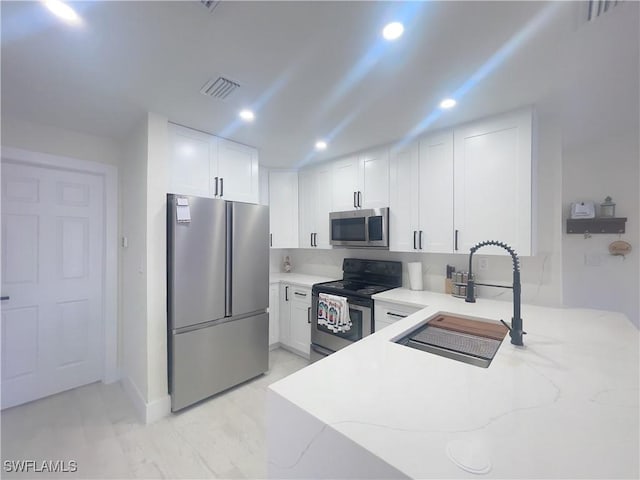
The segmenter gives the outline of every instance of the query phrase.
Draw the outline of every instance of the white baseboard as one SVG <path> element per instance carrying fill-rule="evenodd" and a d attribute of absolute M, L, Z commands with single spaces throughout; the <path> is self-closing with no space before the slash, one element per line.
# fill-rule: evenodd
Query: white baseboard
<path fill-rule="evenodd" d="M 169 415 L 171 410 L 171 399 L 168 394 L 147 404 L 146 407 L 146 424 L 152 423 L 156 421 Z"/>
<path fill-rule="evenodd" d="M 274 350 L 281 347 L 281 346 L 280 342 L 276 342 L 274 343 L 269 345 L 269 351 L 273 351 Z"/>
<path fill-rule="evenodd" d="M 152 423 L 170 414 L 170 396 L 168 395 L 148 403 L 145 402 L 144 398 L 136 386 L 129 377 L 124 377 L 121 382 L 125 391 L 131 400 L 139 420 L 143 423 L 147 424 Z"/>

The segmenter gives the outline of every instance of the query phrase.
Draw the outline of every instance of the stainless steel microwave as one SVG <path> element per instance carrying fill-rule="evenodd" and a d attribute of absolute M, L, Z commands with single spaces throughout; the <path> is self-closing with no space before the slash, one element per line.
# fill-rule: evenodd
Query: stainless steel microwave
<path fill-rule="evenodd" d="M 330 213 L 330 244 L 335 246 L 350 247 L 369 247 L 385 249 L 389 249 L 389 210 L 386 206 L 385 208 L 352 210 L 352 211 L 334 212 Z"/>

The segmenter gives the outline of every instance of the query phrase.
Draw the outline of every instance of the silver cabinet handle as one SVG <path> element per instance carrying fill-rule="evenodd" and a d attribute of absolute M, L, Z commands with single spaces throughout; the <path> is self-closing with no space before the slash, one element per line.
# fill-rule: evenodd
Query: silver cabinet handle
<path fill-rule="evenodd" d="M 305 297 L 308 295 L 305 293 L 303 293 L 296 291 L 293 293 L 298 296 Z"/>
<path fill-rule="evenodd" d="M 289 287 L 287 286 L 285 286 L 285 301 L 289 301 L 288 295 Z"/>
<path fill-rule="evenodd" d="M 6 301 L 10 299 L 10 296 L 2 296 L 1 298 L 0 296 L 0 301 Z"/>
<path fill-rule="evenodd" d="M 274 234 L 270 233 L 270 245 L 272 248 L 273 244 L 273 235 Z"/>
<path fill-rule="evenodd" d="M 311 322 L 311 307 L 308 307 L 308 324 L 312 323 Z"/>
<path fill-rule="evenodd" d="M 215 183 L 215 191 L 214 196 L 218 197 L 218 183 L 219 177 L 215 177 L 214 179 Z"/>
<path fill-rule="evenodd" d="M 387 315 L 390 316 L 400 318 L 405 318 L 408 316 L 406 315 L 397 314 L 392 312 L 387 312 Z"/>
<path fill-rule="evenodd" d="M 357 206 L 357 192 L 354 191 L 353 194 L 353 202 L 354 208 L 357 208 L 358 204 Z"/>
<path fill-rule="evenodd" d="M 317 233 L 314 233 L 313 236 L 313 246 L 316 247 L 317 247 Z"/>
<path fill-rule="evenodd" d="M 357 193 L 358 193 L 358 207 L 362 208 L 362 194 L 359 190 Z"/>
<path fill-rule="evenodd" d="M 419 248 L 421 251 L 423 247 L 422 246 L 423 231 L 421 229 L 419 232 Z"/>
<path fill-rule="evenodd" d="M 223 197 L 223 179 L 224 178 L 220 177 L 220 197 Z"/>
<path fill-rule="evenodd" d="M 417 248 L 417 244 L 416 239 L 417 235 L 417 231 L 413 231 L 413 247 L 415 251 Z"/>

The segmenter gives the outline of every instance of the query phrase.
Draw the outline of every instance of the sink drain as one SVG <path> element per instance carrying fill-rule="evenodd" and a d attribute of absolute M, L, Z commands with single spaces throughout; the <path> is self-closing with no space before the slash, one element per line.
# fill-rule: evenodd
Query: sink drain
<path fill-rule="evenodd" d="M 467 472 L 474 474 L 487 474 L 492 468 L 491 462 L 482 445 L 477 442 L 466 440 L 453 440 L 448 443 L 446 447 L 446 453 L 448 458 L 458 467 Z"/>

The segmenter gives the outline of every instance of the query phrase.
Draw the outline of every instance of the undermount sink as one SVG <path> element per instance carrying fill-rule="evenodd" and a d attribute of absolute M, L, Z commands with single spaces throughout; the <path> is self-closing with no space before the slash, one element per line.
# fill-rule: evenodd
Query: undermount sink
<path fill-rule="evenodd" d="M 460 317 L 445 313 L 439 313 L 430 319 L 427 323 L 412 330 L 395 342 L 412 348 L 480 367 L 486 368 L 490 365 L 508 330 L 505 326 L 497 322 Z"/>

